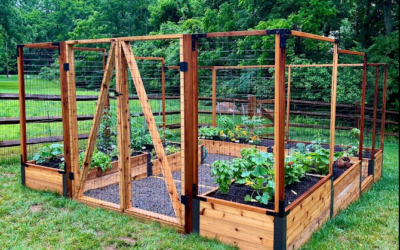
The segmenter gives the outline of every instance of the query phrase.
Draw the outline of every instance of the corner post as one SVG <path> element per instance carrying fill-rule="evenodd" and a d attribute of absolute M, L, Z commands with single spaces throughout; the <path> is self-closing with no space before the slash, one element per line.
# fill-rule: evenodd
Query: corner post
<path fill-rule="evenodd" d="M 365 118 L 366 98 L 366 91 L 367 79 L 368 59 L 367 55 L 366 54 L 364 58 L 363 75 L 362 94 L 362 101 L 361 105 L 362 105 L 361 109 L 360 134 L 359 156 L 359 160 L 362 161 L 363 153 L 364 136 L 365 126 Z"/>
<path fill-rule="evenodd" d="M 285 124 L 285 102 L 286 64 L 286 40 L 287 30 L 277 30 L 275 34 L 275 109 L 275 120 L 274 124 L 275 128 L 275 195 L 275 212 L 283 211 L 285 204 L 284 202 L 285 198 Z"/>
<path fill-rule="evenodd" d="M 376 66 L 375 86 L 374 95 L 374 103 L 373 122 L 372 143 L 372 147 L 371 160 L 374 160 L 375 158 L 376 141 L 377 135 L 376 137 L 377 129 L 377 119 L 378 103 L 378 99 L 379 81 L 379 66 Z"/>
<path fill-rule="evenodd" d="M 188 70 L 185 72 L 181 72 L 181 108 L 183 127 L 182 143 L 183 147 L 182 153 L 184 164 L 183 175 L 184 184 L 182 186 L 182 194 L 188 197 L 187 202 L 184 207 L 184 229 L 186 233 L 198 232 L 198 225 L 194 225 L 194 222 L 199 220 L 195 216 L 199 217 L 199 207 L 194 207 L 194 199 L 198 193 L 198 37 L 197 35 L 184 35 L 181 41 L 181 62 L 186 62 L 188 66 Z"/>
<path fill-rule="evenodd" d="M 292 72 L 292 68 L 289 64 L 288 69 L 288 81 L 287 98 L 287 114 L 286 131 L 286 141 L 289 142 L 290 136 L 289 134 L 290 130 L 290 113 L 291 95 L 291 82 Z"/>
<path fill-rule="evenodd" d="M 68 72 L 70 69 L 68 63 L 67 46 L 65 42 L 61 42 L 59 45 L 59 49 L 60 53 L 59 58 L 60 81 L 61 89 L 61 95 L 63 130 L 64 160 L 65 158 L 65 172 L 68 176 L 71 171 L 72 161 L 71 154 L 71 143 L 70 139 L 71 137 L 70 120 L 71 118 L 69 114 L 70 110 L 68 91 L 69 91 L 68 83 Z M 68 198 L 73 198 L 73 193 L 72 180 L 69 178 L 67 178 L 66 183 Z M 64 66 L 68 65 L 68 67 Z"/>
<path fill-rule="evenodd" d="M 384 148 L 385 132 L 386 123 L 386 119 L 387 101 L 387 87 L 388 71 L 388 67 L 389 66 L 385 65 L 384 79 L 383 94 L 383 105 L 382 114 L 381 133 L 381 146 L 380 148 L 383 152 Z"/>
<path fill-rule="evenodd" d="M 217 69 L 214 67 L 213 66 L 212 73 L 212 126 L 215 127 L 217 126 Z"/>
<path fill-rule="evenodd" d="M 22 45 L 18 45 L 17 48 L 17 55 L 18 71 L 19 93 L 20 118 L 20 138 L 21 160 L 21 165 L 22 165 L 26 164 L 27 160 L 27 144 L 26 121 L 26 100 L 25 87 L 24 64 L 24 55 L 23 50 L 24 46 Z"/>
<path fill-rule="evenodd" d="M 333 173 L 334 155 L 335 141 L 336 119 L 336 114 L 337 92 L 337 83 L 338 61 L 338 41 L 334 43 L 333 62 L 332 82 L 332 86 L 331 107 L 331 114 L 330 135 L 330 166 L 329 172 L 331 176 Z"/>

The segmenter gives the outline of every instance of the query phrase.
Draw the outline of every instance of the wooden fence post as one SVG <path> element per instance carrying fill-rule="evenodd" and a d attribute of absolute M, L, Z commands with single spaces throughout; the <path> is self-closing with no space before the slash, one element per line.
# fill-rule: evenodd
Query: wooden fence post
<path fill-rule="evenodd" d="M 378 99 L 379 81 L 379 66 L 376 66 L 375 88 L 374 95 L 374 102 L 373 121 L 372 142 L 372 147 L 371 160 L 374 160 L 375 158 L 376 141 L 377 135 L 376 137 L 377 127 L 377 117 L 378 103 Z"/>
<path fill-rule="evenodd" d="M 21 160 L 21 164 L 25 164 L 27 161 L 27 144 L 26 121 L 26 101 L 25 88 L 24 65 L 24 59 L 23 46 L 18 46 L 18 57 L 17 61 L 18 65 L 18 72 L 19 90 L 19 94 L 20 116 L 20 138 Z"/>
<path fill-rule="evenodd" d="M 382 114 L 381 133 L 381 150 L 384 150 L 385 130 L 386 122 L 387 99 L 387 87 L 388 71 L 388 67 L 389 66 L 385 65 L 384 79 L 383 94 L 383 103 Z"/>
<path fill-rule="evenodd" d="M 330 170 L 330 175 L 334 174 L 333 173 L 334 156 L 335 152 L 335 142 L 336 120 L 336 115 L 337 93 L 337 89 L 338 57 L 338 43 L 335 43 L 334 46 L 333 64 L 332 81 L 332 86 L 331 107 L 331 114 L 330 135 L 330 166 L 329 164 Z"/>
<path fill-rule="evenodd" d="M 249 103 L 248 108 L 248 113 L 250 117 L 251 118 L 252 118 L 257 115 L 257 97 L 253 95 L 249 95 L 248 98 Z"/>
<path fill-rule="evenodd" d="M 285 99 L 286 65 L 286 49 L 281 47 L 281 40 L 283 35 L 277 34 L 275 40 L 276 45 L 275 46 L 275 95 L 275 120 L 274 124 L 275 128 L 275 175 L 275 212 L 279 212 L 285 209 L 283 204 L 285 199 L 285 177 L 284 179 L 285 171 L 285 123 Z"/>
<path fill-rule="evenodd" d="M 360 136 L 359 155 L 359 160 L 362 161 L 363 155 L 364 136 L 365 126 L 365 118 L 366 98 L 366 89 L 367 79 L 368 59 L 366 54 L 364 57 L 363 77 L 362 94 L 361 113 L 360 132 Z"/>
<path fill-rule="evenodd" d="M 185 62 L 188 63 L 188 72 L 181 72 L 181 94 L 183 103 L 182 108 L 182 121 L 183 131 L 182 140 L 184 164 L 184 169 L 183 173 L 184 181 L 182 193 L 188 198 L 188 202 L 185 206 L 184 213 L 184 225 L 186 233 L 190 233 L 194 230 L 193 215 L 193 210 L 197 209 L 193 204 L 194 195 L 198 195 L 198 67 L 198 41 L 191 35 L 184 35 L 181 41 L 181 62 Z"/>
<path fill-rule="evenodd" d="M 289 142 L 290 136 L 289 137 L 290 127 L 290 113 L 291 95 L 291 73 L 292 69 L 291 66 L 288 66 L 288 82 L 287 99 L 287 121 L 286 128 L 287 132 L 286 137 L 286 141 Z"/>
<path fill-rule="evenodd" d="M 69 69 L 67 53 L 67 47 L 65 42 L 61 42 L 59 46 L 60 53 L 59 58 L 60 82 L 61 87 L 60 92 L 61 90 L 61 95 L 63 130 L 64 159 L 65 163 L 65 171 L 68 177 L 72 170 L 71 145 L 70 137 L 71 139 L 70 118 L 71 118 L 69 114 L 70 110 L 69 99 L 68 73 Z M 69 198 L 73 198 L 73 193 L 72 180 L 69 178 L 67 178 L 67 189 Z"/>

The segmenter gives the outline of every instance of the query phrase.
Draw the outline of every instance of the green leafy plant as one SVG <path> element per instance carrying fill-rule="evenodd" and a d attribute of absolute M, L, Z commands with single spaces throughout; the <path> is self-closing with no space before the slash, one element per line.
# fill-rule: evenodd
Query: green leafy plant
<path fill-rule="evenodd" d="M 235 128 L 235 124 L 232 118 L 231 118 L 227 116 L 222 116 L 218 119 L 217 124 L 219 129 L 223 131 L 224 131 L 225 134 L 229 134 L 228 131 L 233 131 Z"/>
<path fill-rule="evenodd" d="M 354 156 L 358 155 L 359 151 L 359 145 L 360 135 L 361 133 L 359 129 L 355 128 L 354 128 L 350 131 L 349 135 L 351 142 L 348 146 L 347 148 L 346 155 L 350 156 Z"/>
<path fill-rule="evenodd" d="M 212 164 L 212 169 L 211 173 L 212 177 L 216 177 L 218 178 L 214 181 L 219 185 L 219 189 L 222 194 L 227 194 L 232 183 L 232 179 L 231 179 L 237 169 L 228 161 L 224 161 L 218 160 Z"/>
<path fill-rule="evenodd" d="M 132 148 L 136 150 L 143 150 L 146 144 L 147 145 L 152 145 L 153 143 L 149 131 L 145 126 L 144 128 L 143 123 L 139 122 L 138 119 L 132 119 L 131 124 L 131 148 Z"/>
<path fill-rule="evenodd" d="M 93 154 L 90 166 L 90 169 L 99 168 L 104 172 L 108 169 L 112 169 L 111 158 L 107 155 L 96 148 Z M 85 156 L 85 152 L 81 152 L 79 155 L 79 160 L 80 168 L 82 168 L 84 161 L 83 163 Z"/>
<path fill-rule="evenodd" d="M 293 155 L 285 158 L 285 185 L 290 185 L 296 183 L 300 183 L 301 179 L 305 177 L 307 172 L 309 172 L 309 163 L 311 163 L 307 161 L 305 156 L 300 154 L 295 154 Z"/>
<path fill-rule="evenodd" d="M 63 145 L 61 144 L 48 144 L 50 145 L 46 145 L 40 148 L 38 153 L 35 154 L 33 158 L 34 161 L 39 164 L 48 161 L 50 161 L 58 159 L 59 156 L 63 154 Z"/>
<path fill-rule="evenodd" d="M 205 138 L 210 139 L 215 136 L 218 136 L 218 130 L 217 128 L 209 127 L 203 127 L 199 129 L 199 134 L 200 138 Z"/>
<path fill-rule="evenodd" d="M 102 150 L 106 151 L 110 151 L 117 143 L 117 131 L 113 128 L 115 128 L 117 124 L 117 120 L 115 112 L 114 112 L 110 110 L 105 110 L 103 114 L 103 117 L 100 124 L 99 133 L 97 143 L 97 147 Z"/>

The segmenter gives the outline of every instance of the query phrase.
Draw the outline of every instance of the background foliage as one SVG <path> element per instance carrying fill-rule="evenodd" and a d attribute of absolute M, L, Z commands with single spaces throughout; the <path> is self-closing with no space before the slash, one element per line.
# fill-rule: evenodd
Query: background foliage
<path fill-rule="evenodd" d="M 16 74 L 15 46 L 20 43 L 29 43 L 67 40 L 72 39 L 94 38 L 156 34 L 211 32 L 256 29 L 287 28 L 340 38 L 342 48 L 369 52 L 371 62 L 384 62 L 389 64 L 389 108 L 398 110 L 399 106 L 398 96 L 399 66 L 399 0 L 230 0 L 133 0 L 129 1 L 113 0 L 0 0 L 0 74 Z M 178 53 L 171 45 L 171 55 Z M 145 46 L 157 46 L 157 41 L 153 44 Z"/>

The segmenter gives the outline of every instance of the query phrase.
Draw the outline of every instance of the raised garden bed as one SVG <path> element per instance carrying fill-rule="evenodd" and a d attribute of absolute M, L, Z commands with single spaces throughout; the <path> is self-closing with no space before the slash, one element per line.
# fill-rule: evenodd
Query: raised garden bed
<path fill-rule="evenodd" d="M 290 204 L 286 201 L 286 210 L 287 214 L 281 218 L 270 209 L 225 200 L 214 197 L 217 189 L 200 196 L 200 210 L 199 214 L 200 220 L 199 230 L 201 235 L 210 238 L 217 238 L 223 242 L 237 246 L 242 249 L 284 249 L 283 246 L 286 245 L 287 249 L 297 249 L 311 238 L 312 233 L 319 229 L 332 215 L 337 213 L 359 198 L 361 190 L 360 181 L 361 162 L 357 161 L 351 168 L 346 171 L 334 182 L 328 177 L 321 179 L 307 191 L 300 195 L 295 201 Z M 288 188 L 287 193 L 291 192 L 292 188 Z M 282 248 L 276 248 L 278 244 Z"/>
<path fill-rule="evenodd" d="M 36 165 L 36 161 L 29 161 L 26 165 L 21 167 L 21 172 L 22 184 L 27 187 L 36 190 L 48 191 L 57 193 L 66 197 L 68 196 L 67 189 L 67 179 L 65 171 L 53 168 Z"/>
<path fill-rule="evenodd" d="M 29 161 L 22 169 L 22 182 L 25 186 L 35 190 L 39 190 L 55 192 L 66 196 L 67 192 L 66 187 L 66 176 L 65 171 L 53 167 L 41 166 L 36 164 L 36 161 Z M 104 171 L 99 168 L 92 168 L 89 173 L 85 187 L 85 191 L 102 188 L 119 183 L 118 173 L 119 175 L 118 165 L 118 161 L 111 162 L 112 168 Z M 132 176 L 132 180 L 140 180 L 149 176 L 161 174 L 161 166 L 159 160 L 151 160 L 151 153 L 143 153 L 143 154 L 131 157 Z M 181 152 L 166 156 L 172 171 L 181 171 Z M 201 148 L 200 146 L 199 151 L 199 161 L 201 161 Z"/>

